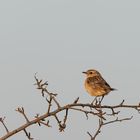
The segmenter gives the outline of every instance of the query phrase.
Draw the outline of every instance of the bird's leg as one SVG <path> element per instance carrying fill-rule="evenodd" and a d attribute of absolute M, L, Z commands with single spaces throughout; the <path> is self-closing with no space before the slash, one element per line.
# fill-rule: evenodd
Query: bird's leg
<path fill-rule="evenodd" d="M 98 100 L 97 102 L 97 95 L 92 102 L 91 104 L 94 105 L 95 100 L 97 104 Z"/>
<path fill-rule="evenodd" d="M 99 99 L 99 104 L 101 104 L 102 100 L 103 102 L 104 96 L 103 94 L 100 101 Z"/>

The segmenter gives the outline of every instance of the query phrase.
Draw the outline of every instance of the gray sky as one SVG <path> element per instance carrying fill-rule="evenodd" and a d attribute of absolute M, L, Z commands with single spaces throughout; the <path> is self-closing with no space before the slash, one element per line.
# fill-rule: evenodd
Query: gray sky
<path fill-rule="evenodd" d="M 53 0 L 49 1 L 43 0 L 39 1 L 35 0 L 26 0 L 22 1 L 16 0 L 8 0 L 6 1 L 0 1 L 0 78 L 1 76 L 0 83 L 1 86 L 0 91 L 1 95 L 0 104 L 0 116 L 6 116 L 6 122 L 10 130 L 11 130 L 21 125 L 24 121 L 21 115 L 13 111 L 19 106 L 24 106 L 27 113 L 31 118 L 37 113 L 42 113 L 46 111 L 46 103 L 34 86 L 34 73 L 37 72 L 39 77 L 49 81 L 49 90 L 58 93 L 58 100 L 63 104 L 71 103 L 75 98 L 79 96 L 81 102 L 86 103 L 91 102 L 93 99 L 85 91 L 83 87 L 83 82 L 85 78 L 81 72 L 88 69 L 93 68 L 99 70 L 111 86 L 118 89 L 118 91 L 113 92 L 106 97 L 104 101 L 105 104 L 119 104 L 124 98 L 126 103 L 131 104 L 135 104 L 140 101 L 139 90 L 139 85 L 140 81 L 139 76 L 140 66 L 139 62 L 140 58 L 140 20 L 139 16 L 140 10 L 140 1 L 136 0 L 105 0 L 91 0 L 87 1 L 81 0 Z M 92 118 L 87 121 L 84 115 L 76 112 L 71 112 L 65 133 L 59 133 L 57 126 L 54 120 L 50 121 L 54 128 L 40 128 L 33 126 L 29 129 L 35 139 L 47 140 L 46 138 L 53 140 L 78 139 L 82 140 L 89 139 L 89 136 L 85 133 L 88 131 L 92 132 L 96 129 L 97 121 Z M 139 138 L 140 125 L 138 122 L 140 116 L 134 111 L 126 111 L 123 117 L 128 117 L 134 114 L 133 121 L 119 123 L 104 127 L 101 134 L 97 139 L 99 140 L 106 139 L 112 139 L 115 137 L 118 139 L 126 139 L 130 140 L 134 138 Z M 25 139 L 24 134 L 21 133 L 8 139 L 12 140 Z M 0 135 L 4 135 L 4 131 L 1 126 Z"/>

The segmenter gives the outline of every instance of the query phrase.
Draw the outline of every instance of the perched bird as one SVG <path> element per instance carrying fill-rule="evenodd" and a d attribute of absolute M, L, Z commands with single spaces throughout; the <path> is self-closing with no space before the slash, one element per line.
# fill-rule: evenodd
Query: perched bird
<path fill-rule="evenodd" d="M 96 96 L 97 97 L 102 96 L 102 98 L 106 95 L 111 91 L 115 90 L 115 89 L 110 87 L 110 85 L 106 82 L 98 71 L 93 69 L 89 69 L 91 70 L 88 70 L 85 72 L 82 73 L 86 74 L 87 77 L 85 81 L 85 88 L 88 93 L 92 96 Z"/>

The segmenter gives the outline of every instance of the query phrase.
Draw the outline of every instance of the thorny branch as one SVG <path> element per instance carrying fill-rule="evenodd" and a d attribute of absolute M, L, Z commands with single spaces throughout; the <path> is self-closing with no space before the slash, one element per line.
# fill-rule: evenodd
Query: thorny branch
<path fill-rule="evenodd" d="M 1 118 L 0 117 L 0 121 L 4 127 L 7 133 L 9 132 L 9 131 L 4 121 L 5 119 L 5 117 Z"/>
<path fill-rule="evenodd" d="M 93 136 L 89 133 L 91 132 L 87 132 L 88 135 L 90 136 L 91 140 L 95 140 L 97 136 L 101 131 L 101 128 L 106 125 L 117 122 L 121 122 L 126 120 L 130 120 L 134 117 L 132 116 L 129 118 L 118 119 L 118 117 L 114 120 L 106 122 L 105 122 L 101 119 L 99 119 L 99 124 L 98 128 Z"/>
<path fill-rule="evenodd" d="M 26 129 L 24 129 L 24 132 L 25 134 L 29 140 L 33 140 L 32 136 L 31 138 L 31 133 L 26 131 Z"/>
<path fill-rule="evenodd" d="M 29 120 L 26 114 L 25 113 L 24 108 L 22 106 L 21 108 L 19 107 L 15 110 L 18 112 L 23 115 L 26 121 L 29 122 Z"/>
<path fill-rule="evenodd" d="M 52 93 L 47 90 L 48 82 L 46 81 L 47 82 L 43 82 L 43 80 L 38 80 L 37 76 L 36 78 L 36 73 L 34 77 L 36 81 L 35 85 L 37 85 L 37 89 L 41 90 L 41 93 L 44 98 L 45 94 L 45 93 L 49 95 L 50 99 L 51 97 L 53 101 L 54 99 L 54 101 L 58 107 L 59 109 L 60 106 L 58 102 L 55 97 L 58 95 L 53 93 Z"/>
<path fill-rule="evenodd" d="M 69 111 L 76 111 L 81 112 L 85 114 L 87 119 L 88 119 L 90 114 L 91 118 L 93 116 L 97 117 L 99 119 L 99 123 L 98 127 L 96 131 L 93 135 L 89 132 L 87 132 L 90 137 L 91 140 L 95 140 L 98 135 L 101 131 L 101 129 L 103 126 L 117 122 L 121 122 L 126 120 L 130 120 L 133 118 L 131 117 L 119 119 L 118 115 L 121 111 L 121 109 L 125 109 L 125 108 L 129 109 L 133 109 L 139 112 L 140 114 L 140 103 L 139 103 L 135 105 L 130 105 L 124 104 L 124 100 L 120 103 L 117 105 L 109 106 L 111 105 L 102 105 L 101 102 L 96 99 L 95 102 L 95 104 L 85 103 L 80 103 L 79 98 L 79 97 L 75 99 L 72 103 L 62 106 L 60 106 L 60 104 L 57 100 L 57 94 L 52 93 L 47 90 L 48 83 L 47 82 L 43 82 L 43 80 L 39 80 L 35 74 L 35 79 L 36 83 L 34 84 L 38 87 L 36 88 L 41 91 L 41 93 L 42 97 L 46 99 L 48 105 L 47 109 L 45 113 L 41 115 L 37 114 L 31 119 L 28 118 L 23 107 L 19 107 L 15 110 L 25 117 L 26 123 L 16 129 L 10 131 L 6 125 L 4 121 L 5 117 L 3 119 L 1 116 L 0 121 L 1 123 L 4 127 L 6 131 L 6 134 L 0 138 L 0 140 L 4 140 L 12 136 L 21 131 L 23 131 L 26 135 L 26 137 L 30 140 L 32 140 L 31 133 L 26 130 L 29 126 L 36 124 L 40 125 L 39 126 L 43 125 L 47 127 L 52 127 L 50 124 L 50 120 L 47 120 L 51 117 L 54 117 L 59 127 L 59 131 L 61 132 L 65 130 L 67 121 L 69 116 Z M 64 111 L 65 113 L 62 120 L 59 118 L 58 117 L 58 113 L 63 112 Z M 107 117 L 115 117 L 114 121 Z M 52 107 L 53 105 L 53 109 Z"/>

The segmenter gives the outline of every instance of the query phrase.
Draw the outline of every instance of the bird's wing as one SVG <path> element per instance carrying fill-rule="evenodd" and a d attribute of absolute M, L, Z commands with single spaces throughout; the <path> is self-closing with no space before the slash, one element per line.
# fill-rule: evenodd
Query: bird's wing
<path fill-rule="evenodd" d="M 110 88 L 111 89 L 110 85 L 100 76 L 93 76 L 95 77 L 90 77 L 89 76 L 88 81 L 93 87 L 97 87 Z"/>

